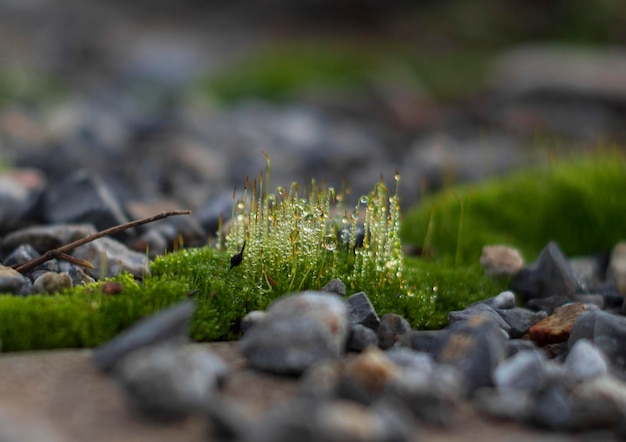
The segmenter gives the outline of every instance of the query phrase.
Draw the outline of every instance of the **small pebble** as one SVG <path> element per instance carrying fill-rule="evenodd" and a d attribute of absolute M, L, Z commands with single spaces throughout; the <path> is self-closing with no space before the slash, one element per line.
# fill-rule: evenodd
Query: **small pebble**
<path fill-rule="evenodd" d="M 36 279 L 33 284 L 33 288 L 36 293 L 45 293 L 52 294 L 60 292 L 64 290 L 72 288 L 73 285 L 71 277 L 65 273 L 45 272 Z"/>
<path fill-rule="evenodd" d="M 480 263 L 484 270 L 486 276 L 494 278 L 501 278 L 513 276 L 523 267 L 524 263 L 523 259 L 519 251 L 512 247 L 501 245 L 495 245 L 493 246 L 487 246 L 483 247 Z"/>

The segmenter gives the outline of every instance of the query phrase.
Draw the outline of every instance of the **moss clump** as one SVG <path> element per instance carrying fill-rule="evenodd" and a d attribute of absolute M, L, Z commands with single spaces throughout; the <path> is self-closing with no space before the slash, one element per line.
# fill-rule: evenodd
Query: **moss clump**
<path fill-rule="evenodd" d="M 124 274 L 115 279 L 123 284 L 123 292 L 118 295 L 104 295 L 100 289 L 102 283 L 78 287 L 56 295 L 36 295 L 25 297 L 6 295 L 0 295 L 0 341 L 4 351 L 77 347 L 90 347 L 109 340 L 140 318 L 151 314 L 185 297 L 189 290 L 185 280 L 167 280 L 160 278 L 149 278 L 142 284 L 133 280 L 132 275 Z"/>
<path fill-rule="evenodd" d="M 257 200 L 257 181 L 253 183 L 250 193 L 247 184 L 242 199 L 235 202 L 231 225 L 228 233 L 218 244 L 231 255 L 239 253 L 245 241 L 245 258 L 240 266 L 231 270 L 258 292 L 278 291 L 282 293 L 322 287 L 328 280 L 341 277 L 352 289 L 369 287 L 384 291 L 400 289 L 403 258 L 399 236 L 400 224 L 400 209 L 397 194 L 391 194 L 382 182 L 377 183 L 371 194 L 362 196 L 354 210 L 346 210 L 340 205 L 344 195 L 337 195 L 332 187 L 317 186 L 315 182 L 301 195 L 299 185 L 294 183 L 288 191 L 279 187 L 275 193 L 267 191 L 270 174 L 270 160 L 266 155 L 268 163 L 265 179 L 261 173 Z M 359 233 L 359 216 L 363 216 L 362 229 Z"/>
<path fill-rule="evenodd" d="M 567 255 L 586 254 L 609 250 L 617 241 L 624 238 L 623 220 L 626 216 L 626 195 L 620 190 L 626 188 L 626 158 L 618 152 L 603 152 L 572 159 L 549 162 L 542 167 L 520 172 L 506 178 L 448 189 L 426 200 L 406 215 L 401 235 L 406 242 L 421 246 L 429 253 L 435 254 L 442 262 L 469 265 L 478 262 L 483 245 L 505 243 L 519 248 L 527 259 L 533 259 L 550 240 L 556 241 Z"/>
<path fill-rule="evenodd" d="M 196 339 L 229 339 L 237 336 L 239 320 L 250 310 L 264 309 L 271 300 L 287 293 L 308 289 L 319 289 L 333 278 L 341 278 L 352 291 L 362 290 L 373 295 L 373 299 L 392 299 L 402 292 L 402 273 L 403 257 L 399 238 L 400 218 L 399 203 L 396 194 L 390 194 L 382 183 L 378 183 L 370 194 L 362 196 L 356 208 L 341 215 L 340 205 L 341 195 L 336 195 L 332 188 L 319 187 L 314 184 L 301 196 L 298 185 L 294 184 L 289 191 L 280 187 L 274 192 L 267 192 L 270 170 L 268 157 L 267 173 L 249 188 L 247 184 L 242 199 L 234 202 L 232 221 L 227 234 L 218 240 L 219 250 L 209 249 L 185 250 L 156 259 L 152 266 L 153 277 L 171 278 L 187 280 L 190 286 L 198 288 L 199 308 L 203 319 L 196 321 L 193 332 Z M 245 241 L 246 246 L 241 264 L 230 268 L 230 257 L 240 253 Z M 359 213 L 363 213 L 363 236 L 359 236 Z"/>
<path fill-rule="evenodd" d="M 0 70 L 0 105 L 12 104 L 16 102 L 38 103 L 42 104 L 53 103 L 68 94 L 66 88 L 60 79 L 53 76 L 36 73 L 32 71 L 16 68 L 5 68 Z"/>
<path fill-rule="evenodd" d="M 370 92 L 375 93 L 378 84 L 399 83 L 421 96 L 425 90 L 432 96 L 445 99 L 469 96 L 482 85 L 484 71 L 495 51 L 465 47 L 456 51 L 429 51 L 392 41 L 355 41 L 347 39 L 301 39 L 290 42 L 271 45 L 203 79 L 200 86 L 204 93 L 219 102 L 229 104 L 254 97 L 276 102 L 282 102 L 300 98 L 313 90 L 348 96 Z"/>

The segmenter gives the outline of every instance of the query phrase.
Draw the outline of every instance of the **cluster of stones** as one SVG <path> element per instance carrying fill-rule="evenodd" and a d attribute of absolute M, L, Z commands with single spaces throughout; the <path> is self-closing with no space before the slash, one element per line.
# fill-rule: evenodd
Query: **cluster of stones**
<path fill-rule="evenodd" d="M 242 321 L 243 336 L 237 346 L 251 368 L 277 375 L 298 376 L 298 394 L 258 420 L 249 420 L 238 406 L 219 395 L 220 386 L 228 381 L 229 366 L 203 346 L 187 345 L 186 325 L 195 308 L 189 300 L 146 320 L 94 352 L 95 364 L 103 371 L 112 373 L 138 408 L 155 417 L 178 417 L 193 413 L 206 414 L 212 434 L 219 439 L 240 441 L 339 440 L 403 441 L 411 438 L 420 425 L 452 425 L 457 407 L 469 401 L 487 415 L 554 430 L 576 431 L 600 428 L 620 437 L 626 435 L 626 347 L 626 318 L 620 315 L 613 292 L 607 286 L 593 294 L 584 293 L 578 275 L 554 243 L 548 245 L 535 263 L 515 272 L 511 290 L 449 314 L 449 324 L 441 330 L 413 330 L 404 318 L 391 312 L 380 317 L 363 291 L 346 297 L 344 283 L 334 279 L 323 290 L 295 293 L 275 300 L 266 311 L 250 312 Z"/>
<path fill-rule="evenodd" d="M 149 273 L 149 261 L 145 254 L 132 250 L 116 239 L 104 237 L 80 246 L 71 252 L 72 257 L 91 263 L 94 268 L 84 268 L 63 259 L 51 259 L 22 274 L 14 269 L 49 251 L 71 242 L 88 236 L 97 232 L 92 224 L 61 224 L 63 225 L 35 226 L 18 230 L 4 237 L 0 242 L 0 250 L 5 251 L 0 263 L 0 293 L 11 293 L 19 295 L 54 293 L 104 277 L 112 277 L 124 271 L 130 272 L 138 277 Z"/>
<path fill-rule="evenodd" d="M 59 183 L 44 188 L 24 189 L 18 196 L 7 195 L 3 190 L 20 188 L 20 174 L 16 173 L 11 180 L 0 184 L 0 208 L 7 209 L 0 212 L 0 232 L 5 234 L 0 241 L 0 293 L 12 293 L 18 295 L 26 295 L 36 293 L 54 293 L 73 286 L 105 277 L 113 277 L 123 272 L 128 272 L 140 278 L 149 272 L 149 259 L 170 250 L 181 240 L 187 246 L 205 245 L 209 235 L 194 217 L 172 217 L 137 228 L 126 230 L 112 237 L 104 237 L 85 244 L 69 252 L 73 257 L 91 263 L 94 268 L 83 268 L 64 260 L 53 259 L 24 274 L 17 272 L 15 268 L 49 251 L 113 226 L 132 221 L 129 209 L 104 181 L 83 171 L 79 171 L 68 176 Z M 136 215 L 146 216 L 140 212 Z"/>

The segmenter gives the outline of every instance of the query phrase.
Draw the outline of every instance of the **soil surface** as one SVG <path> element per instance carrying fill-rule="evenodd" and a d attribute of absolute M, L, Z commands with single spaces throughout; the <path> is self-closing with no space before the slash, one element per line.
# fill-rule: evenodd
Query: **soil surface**
<path fill-rule="evenodd" d="M 204 416 L 195 416 L 174 422 L 162 422 L 149 419 L 132 410 L 112 378 L 97 371 L 91 363 L 92 350 L 57 350 L 0 354 L 0 441 L 49 441 L 53 442 L 76 441 L 152 441 L 210 441 L 209 426 Z M 249 368 L 236 351 L 236 342 L 196 344 L 206 346 L 221 356 L 233 368 L 222 393 L 237 403 L 253 417 L 261 417 L 268 409 L 295 395 L 298 379 L 268 375 Z M 452 425 L 446 428 L 424 427 L 415 435 L 414 440 L 424 442 L 446 442 L 467 441 L 470 434 L 472 440 L 509 442 L 529 440 L 539 441 L 584 440 L 578 436 L 543 432 L 511 422 L 487 419 L 467 404 L 456 410 Z"/>

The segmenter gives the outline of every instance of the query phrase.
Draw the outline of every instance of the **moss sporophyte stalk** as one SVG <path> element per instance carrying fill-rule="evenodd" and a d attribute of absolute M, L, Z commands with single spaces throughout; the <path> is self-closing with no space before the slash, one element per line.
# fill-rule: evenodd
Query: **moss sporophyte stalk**
<path fill-rule="evenodd" d="M 397 193 L 390 193 L 382 181 L 377 183 L 371 193 L 360 198 L 356 206 L 350 210 L 343 207 L 344 194 L 337 194 L 334 188 L 322 186 L 313 181 L 302 192 L 299 184 L 294 183 L 287 189 L 279 186 L 274 192 L 269 192 L 270 174 L 270 158 L 266 155 L 267 171 L 251 184 L 247 181 L 240 199 L 234 197 L 232 219 L 228 230 L 222 228 L 217 246 L 236 259 L 245 244 L 245 251 L 238 267 L 232 268 L 247 285 L 262 293 L 298 291 L 307 288 L 319 288 L 331 279 L 340 277 L 352 289 L 363 290 L 367 287 L 385 291 L 390 289 L 401 290 L 403 258 L 400 239 L 400 208 Z"/>

